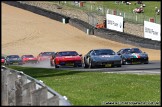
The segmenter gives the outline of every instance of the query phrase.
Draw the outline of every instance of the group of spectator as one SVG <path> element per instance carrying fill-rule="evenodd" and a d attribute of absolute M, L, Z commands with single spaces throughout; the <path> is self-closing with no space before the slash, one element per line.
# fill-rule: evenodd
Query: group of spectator
<path fill-rule="evenodd" d="M 137 8 L 133 9 L 133 13 L 144 13 L 144 8 L 146 5 L 141 1 L 135 1 L 137 2 L 133 4 L 135 5 L 139 4 L 138 5 L 140 4 L 140 7 L 135 7 Z M 120 4 L 120 3 L 128 5 L 131 5 L 131 2 L 129 1 L 115 1 L 116 4 Z M 156 6 L 155 9 L 155 14 L 158 15 L 160 14 L 160 8 L 159 10 Z"/>
<path fill-rule="evenodd" d="M 133 8 L 133 13 L 143 13 L 144 11 L 144 7 L 146 6 L 142 1 L 138 1 L 134 4 L 137 5 L 135 4 L 140 4 L 141 6 L 134 9 Z"/>

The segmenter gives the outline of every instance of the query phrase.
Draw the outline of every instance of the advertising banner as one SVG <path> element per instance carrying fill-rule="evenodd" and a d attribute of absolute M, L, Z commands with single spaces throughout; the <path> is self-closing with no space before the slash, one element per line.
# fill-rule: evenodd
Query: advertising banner
<path fill-rule="evenodd" d="M 154 40 L 161 41 L 161 28 L 160 24 L 157 24 L 152 22 L 144 21 L 144 37 L 147 38 Z"/>
<path fill-rule="evenodd" d="M 115 30 L 118 31 L 123 32 L 123 17 L 122 16 L 118 16 L 109 14 L 106 14 L 106 19 L 107 25 L 106 23 L 107 29 Z"/>

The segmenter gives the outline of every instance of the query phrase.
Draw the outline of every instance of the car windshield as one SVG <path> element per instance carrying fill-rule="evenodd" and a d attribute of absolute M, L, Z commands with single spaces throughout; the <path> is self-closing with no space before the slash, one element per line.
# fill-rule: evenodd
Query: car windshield
<path fill-rule="evenodd" d="M 133 48 L 131 49 L 126 49 L 122 52 L 125 53 L 129 53 L 127 54 L 132 53 L 141 53 L 143 52 L 139 49 L 137 48 Z"/>
<path fill-rule="evenodd" d="M 52 56 L 53 53 L 54 55 L 54 52 L 44 52 L 43 51 L 42 56 Z"/>
<path fill-rule="evenodd" d="M 73 51 L 69 51 L 65 52 L 59 52 L 59 55 L 62 56 L 77 56 L 79 54 L 77 52 Z"/>
<path fill-rule="evenodd" d="M 17 55 L 10 55 L 12 56 L 8 56 L 8 58 L 19 58 L 19 56 Z"/>
<path fill-rule="evenodd" d="M 1 56 L 1 59 L 5 59 L 5 57 L 3 56 Z"/>
<path fill-rule="evenodd" d="M 25 58 L 34 58 L 34 56 L 32 55 L 25 55 Z"/>
<path fill-rule="evenodd" d="M 94 50 L 94 55 L 115 55 L 115 52 L 111 50 Z"/>

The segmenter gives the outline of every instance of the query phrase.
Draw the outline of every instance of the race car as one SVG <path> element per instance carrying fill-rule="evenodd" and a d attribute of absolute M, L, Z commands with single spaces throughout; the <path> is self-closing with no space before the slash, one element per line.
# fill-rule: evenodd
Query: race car
<path fill-rule="evenodd" d="M 121 49 L 116 53 L 121 56 L 122 60 L 122 64 L 138 64 L 142 63 L 147 64 L 149 63 L 149 58 L 147 53 L 146 52 L 142 52 L 139 48 L 125 48 Z"/>
<path fill-rule="evenodd" d="M 52 57 L 50 60 L 50 64 L 51 66 L 55 66 L 55 68 L 59 68 L 61 66 L 69 66 L 78 67 L 82 67 L 82 54 L 79 54 L 75 51 L 59 51 L 61 52 L 56 52 Z"/>
<path fill-rule="evenodd" d="M 3 56 L 1 56 L 1 64 L 3 65 L 5 62 L 5 57 Z"/>
<path fill-rule="evenodd" d="M 21 57 L 23 64 L 28 63 L 37 63 L 38 62 L 37 58 L 32 55 L 22 55 Z"/>
<path fill-rule="evenodd" d="M 115 53 L 112 49 L 93 49 L 89 51 L 84 57 L 84 62 L 85 66 L 83 67 L 88 68 L 103 67 L 115 67 L 113 66 L 121 67 L 121 57 Z"/>
<path fill-rule="evenodd" d="M 17 64 L 20 65 L 22 64 L 22 59 L 18 56 L 20 55 L 8 55 L 5 60 L 5 65 Z"/>
<path fill-rule="evenodd" d="M 54 53 L 55 55 L 55 52 L 42 52 L 37 56 L 38 62 L 39 62 L 47 60 L 51 58 Z"/>

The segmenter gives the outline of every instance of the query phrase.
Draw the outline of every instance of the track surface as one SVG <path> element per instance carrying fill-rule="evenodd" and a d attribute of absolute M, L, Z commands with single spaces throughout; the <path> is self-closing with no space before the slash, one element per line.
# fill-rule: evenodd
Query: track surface
<path fill-rule="evenodd" d="M 116 53 L 120 48 L 134 47 L 133 45 L 129 45 L 124 43 L 120 43 L 113 41 L 97 37 L 97 36 L 92 35 L 88 35 L 84 32 L 83 32 L 78 29 L 73 27 L 68 24 L 64 24 L 48 18 L 43 16 L 41 16 L 25 10 L 11 6 L 2 3 L 2 44 L 2 54 L 8 55 L 13 54 L 23 55 L 26 54 L 32 54 L 36 57 L 40 52 L 47 51 L 54 51 L 75 50 L 80 54 L 85 55 L 89 50 L 97 48 L 110 48 L 114 50 Z M 95 69 L 73 68 L 58 68 L 61 69 L 66 69 L 76 71 L 91 71 L 114 72 L 144 72 L 142 71 L 151 72 L 156 72 L 160 73 L 160 68 L 161 50 L 157 50 L 138 47 L 139 48 L 143 51 L 148 53 L 150 61 L 150 64 L 134 65 L 124 65 L 120 68 L 99 68 Z M 50 66 L 48 60 L 47 62 L 43 62 L 39 64 L 31 65 L 22 65 L 25 66 L 29 66 L 55 69 L 56 68 Z M 159 62 L 154 62 L 153 60 L 157 60 Z"/>
<path fill-rule="evenodd" d="M 50 61 L 48 60 L 35 64 L 25 64 L 21 66 L 25 67 L 29 67 L 44 68 L 48 68 L 62 70 L 80 71 L 90 71 L 94 72 L 95 71 L 105 72 L 114 73 L 136 73 L 145 74 L 143 73 L 149 74 L 147 73 L 154 74 L 160 74 L 161 69 L 160 64 L 161 66 L 161 62 L 157 61 L 150 61 L 149 64 L 144 64 L 128 65 L 122 65 L 122 67 L 106 68 L 98 68 L 90 69 L 86 69 L 83 67 L 75 67 L 77 68 L 71 67 L 66 67 L 64 66 L 63 68 L 63 66 L 59 68 L 51 67 L 50 65 Z"/>

